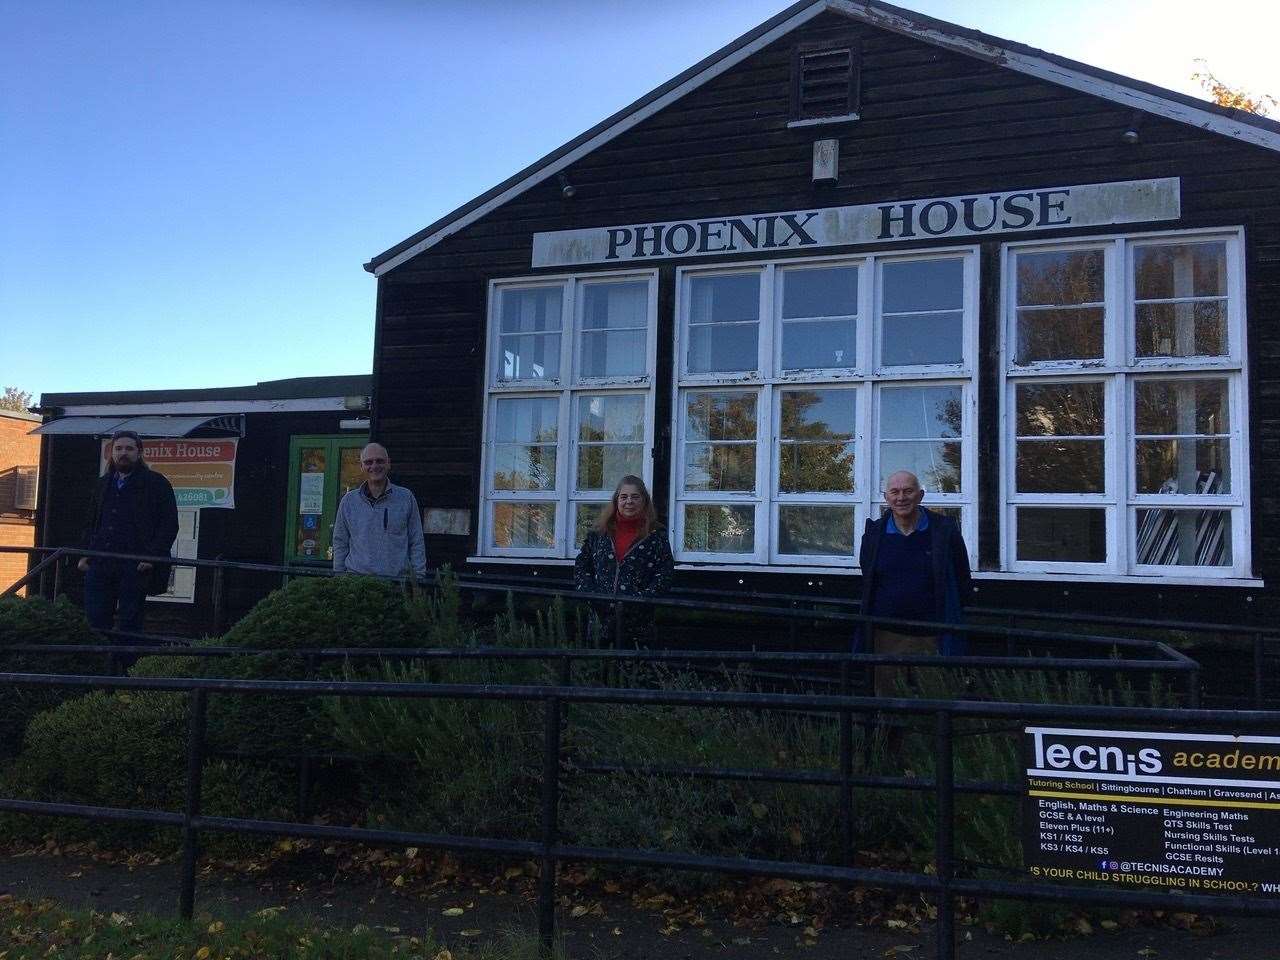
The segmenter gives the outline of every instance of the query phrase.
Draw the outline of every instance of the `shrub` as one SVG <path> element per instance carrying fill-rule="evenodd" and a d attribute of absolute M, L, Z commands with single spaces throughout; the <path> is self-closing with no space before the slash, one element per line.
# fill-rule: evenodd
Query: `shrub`
<path fill-rule="evenodd" d="M 32 721 L 21 754 L 4 776 L 8 792 L 28 798 L 138 808 L 179 810 L 184 799 L 187 716 L 186 696 L 147 692 L 119 692 L 113 695 L 98 691 L 66 702 Z M 431 603 L 406 598 L 397 586 L 371 578 L 299 579 L 268 597 L 222 639 L 198 642 L 279 651 L 258 656 L 208 657 L 179 654 L 142 658 L 130 671 L 134 677 L 216 677 L 250 679 L 302 678 L 308 670 L 304 659 L 288 652 L 301 647 L 400 646 L 416 641 Z M 285 755 L 282 759 L 264 762 L 214 758 L 205 766 L 205 812 L 288 820 L 298 778 L 297 765 L 286 758 L 303 750 L 332 750 L 332 739 L 323 710 L 313 698 L 212 695 L 208 701 L 207 749 L 212 753 L 241 751 Z M 320 780 L 330 799 L 355 793 L 341 769 Z M 145 828 L 84 826 L 95 837 L 123 837 L 149 833 Z M 317 677 L 343 675 L 340 661 L 320 661 L 314 666 Z"/>
<path fill-rule="evenodd" d="M 180 694 L 95 691 L 66 702 L 35 717 L 29 726 L 23 752 L 4 774 L 7 792 L 22 798 L 180 813 L 185 802 L 188 698 Z M 282 816 L 279 804 L 263 801 L 280 795 L 269 770 L 215 758 L 206 764 L 202 783 L 202 811 L 212 815 L 243 815 L 246 797 L 250 797 L 260 816 Z M 107 843 L 145 841 L 167 849 L 177 842 L 176 833 L 144 824 L 72 820 L 59 825 L 60 838 L 93 838 Z M 38 837 L 49 831 L 51 822 L 45 818 L 5 817 L 5 823 L 11 836 Z"/>
<path fill-rule="evenodd" d="M 90 644 L 99 642 L 80 609 L 63 597 L 54 602 L 36 598 L 2 597 L 0 604 L 0 670 L 7 672 L 31 673 L 96 674 L 102 672 L 106 661 L 101 655 L 46 655 L 8 651 L 3 648 L 19 644 Z M 35 715 L 79 694 L 74 689 L 15 685 L 0 688 L 0 760 L 7 760 L 19 752 L 26 727 Z"/>
<path fill-rule="evenodd" d="M 369 818 L 401 828 L 507 837 L 531 836 L 537 822 L 541 763 L 542 714 L 540 705 L 531 702 L 358 697 L 325 699 L 324 706 L 338 742 L 370 759 L 363 766 L 361 796 Z M 426 645 L 442 648 L 466 648 L 492 644 L 515 648 L 562 646 L 567 644 L 563 604 L 556 603 L 529 623 L 520 619 L 511 600 L 489 628 L 465 626 L 459 615 L 456 591 L 447 584 L 424 607 Z M 522 685 L 547 682 L 551 675 L 540 661 L 460 660 L 418 661 L 382 666 L 380 679 L 394 682 Z"/>

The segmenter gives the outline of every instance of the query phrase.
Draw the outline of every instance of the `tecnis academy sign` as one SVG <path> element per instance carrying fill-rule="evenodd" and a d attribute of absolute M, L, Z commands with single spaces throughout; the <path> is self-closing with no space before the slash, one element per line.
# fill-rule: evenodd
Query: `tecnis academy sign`
<path fill-rule="evenodd" d="M 985 235 L 1178 219 L 1180 215 L 1180 178 L 1165 178 L 896 201 L 852 206 L 535 233 L 533 240 L 532 267 L 540 267 L 698 257 L 734 253 L 815 250 L 834 246 Z"/>
<path fill-rule="evenodd" d="M 1024 732 L 1025 786 L 1022 821 L 1024 862 L 1032 876 L 1180 890 L 1195 893 L 1241 893 L 1280 896 L 1280 737 L 1231 735 L 1180 731 L 1176 733 L 1028 727 Z"/>

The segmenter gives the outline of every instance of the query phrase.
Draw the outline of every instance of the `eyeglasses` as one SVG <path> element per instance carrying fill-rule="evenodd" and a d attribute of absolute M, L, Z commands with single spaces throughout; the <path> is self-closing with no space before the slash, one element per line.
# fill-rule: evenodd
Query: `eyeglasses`
<path fill-rule="evenodd" d="M 362 464 L 366 466 L 388 463 L 388 460 L 384 458 L 378 458 L 374 459 L 366 459 L 362 461 Z"/>

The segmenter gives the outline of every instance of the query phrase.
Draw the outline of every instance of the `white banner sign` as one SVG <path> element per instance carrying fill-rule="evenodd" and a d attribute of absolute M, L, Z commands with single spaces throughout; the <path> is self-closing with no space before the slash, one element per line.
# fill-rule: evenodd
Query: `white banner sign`
<path fill-rule="evenodd" d="M 1178 219 L 1180 215 L 1180 178 L 1156 179 L 1023 190 L 741 216 L 536 233 L 533 239 L 532 267 L 540 267 L 698 257 L 725 254 L 825 248 L 835 246 L 973 236 Z"/>

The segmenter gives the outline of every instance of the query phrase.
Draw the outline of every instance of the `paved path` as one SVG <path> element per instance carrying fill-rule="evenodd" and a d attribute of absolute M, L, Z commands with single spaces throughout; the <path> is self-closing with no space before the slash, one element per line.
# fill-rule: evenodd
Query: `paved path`
<path fill-rule="evenodd" d="M 898 960 L 935 957 L 932 925 L 926 923 L 895 930 L 882 926 L 827 926 L 815 936 L 805 936 L 806 921 L 769 923 L 756 930 L 739 927 L 713 910 L 672 926 L 659 909 L 644 909 L 626 895 L 585 898 L 578 907 L 560 910 L 560 928 L 570 960 L 704 960 L 727 957 L 766 960 L 781 956 L 833 960 L 889 957 Z M 457 881 L 407 892 L 375 880 L 347 881 L 327 876 L 315 862 L 272 871 L 256 879 L 206 874 L 197 889 L 197 911 L 223 919 L 281 905 L 295 919 L 313 916 L 330 925 L 384 927 L 415 935 L 430 927 L 439 941 L 451 946 L 472 944 L 512 929 L 535 929 L 535 906 L 525 891 L 498 893 Z M 1030 960 L 1275 960 L 1280 957 L 1280 921 L 1230 920 L 1209 936 L 1163 927 L 1123 929 L 1064 940 L 1011 943 L 976 926 L 961 929 L 973 938 L 959 945 L 959 960 L 1014 958 Z M 0 857 L 0 892 L 26 899 L 53 898 L 65 906 L 115 912 L 164 914 L 177 908 L 178 869 L 174 862 L 132 868 L 79 857 L 31 855 Z M 459 907 L 462 915 L 445 916 Z"/>

